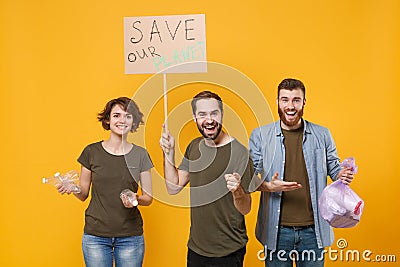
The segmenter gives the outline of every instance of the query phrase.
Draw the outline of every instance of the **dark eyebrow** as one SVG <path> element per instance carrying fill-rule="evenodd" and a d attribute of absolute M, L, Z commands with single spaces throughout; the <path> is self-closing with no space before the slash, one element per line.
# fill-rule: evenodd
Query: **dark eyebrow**
<path fill-rule="evenodd" d="M 115 115 L 113 114 L 118 114 L 118 115 L 122 113 L 118 112 L 114 112 L 111 114 Z M 126 115 L 133 115 L 130 113 L 126 113 Z"/>
<path fill-rule="evenodd" d="M 213 113 L 221 111 L 219 109 L 215 109 L 215 110 L 210 111 L 210 114 Z M 205 111 L 198 111 L 197 114 L 208 113 Z"/>

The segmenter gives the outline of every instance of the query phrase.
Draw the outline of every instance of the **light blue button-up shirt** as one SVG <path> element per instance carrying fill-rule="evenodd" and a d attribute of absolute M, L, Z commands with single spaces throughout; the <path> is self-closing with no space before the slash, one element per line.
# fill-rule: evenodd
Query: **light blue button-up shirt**
<path fill-rule="evenodd" d="M 331 245 L 334 239 L 332 228 L 319 214 L 318 200 L 323 190 L 327 184 L 327 176 L 329 175 L 333 181 L 340 170 L 340 163 L 337 153 L 335 144 L 330 132 L 327 128 L 303 120 L 304 124 L 303 143 L 303 152 L 309 181 L 311 201 L 314 214 L 314 218 L 316 237 L 319 249 Z M 270 181 L 275 172 L 279 172 L 279 179 L 283 179 L 284 175 L 285 157 L 284 137 L 280 125 L 280 121 L 254 129 L 250 137 L 249 146 L 250 152 L 254 165 L 255 172 L 261 175 L 262 180 Z M 276 250 L 278 232 L 279 228 L 280 212 L 282 192 L 261 192 L 259 208 L 256 229 L 256 236 L 259 241 L 270 250 Z"/>

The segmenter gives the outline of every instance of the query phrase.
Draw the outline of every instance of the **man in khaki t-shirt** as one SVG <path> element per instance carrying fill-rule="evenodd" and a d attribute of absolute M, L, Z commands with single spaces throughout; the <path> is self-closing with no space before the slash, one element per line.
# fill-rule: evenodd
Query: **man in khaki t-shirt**
<path fill-rule="evenodd" d="M 244 217 L 251 209 L 250 185 L 254 172 L 247 148 L 222 130 L 223 107 L 219 96 L 209 91 L 203 91 L 195 96 L 192 101 L 193 117 L 202 136 L 193 140 L 186 149 L 185 156 L 178 168 L 175 167 L 174 154 L 174 145 L 175 141 L 172 135 L 168 132 L 163 133 L 160 144 L 164 152 L 164 173 L 169 194 L 178 194 L 190 181 L 191 203 L 191 224 L 188 248 L 187 266 L 242 266 L 246 249 L 247 237 Z"/>

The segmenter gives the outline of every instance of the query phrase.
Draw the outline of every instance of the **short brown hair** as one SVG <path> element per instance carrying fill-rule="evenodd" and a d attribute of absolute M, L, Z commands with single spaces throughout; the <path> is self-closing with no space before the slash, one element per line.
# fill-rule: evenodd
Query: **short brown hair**
<path fill-rule="evenodd" d="M 108 102 L 100 113 L 98 113 L 97 119 L 102 123 L 102 127 L 106 130 L 110 130 L 110 126 L 109 124 L 110 118 L 110 114 L 112 109 L 115 105 L 119 105 L 122 109 L 133 116 L 133 122 L 132 127 L 130 131 L 135 132 L 139 126 L 139 124 L 143 124 L 144 122 L 142 118 L 143 118 L 143 114 L 139 109 L 138 105 L 131 99 L 127 97 L 118 97 L 120 98 L 113 99 Z"/>
<path fill-rule="evenodd" d="M 304 95 L 304 99 L 305 97 L 305 87 L 303 83 L 299 80 L 291 78 L 287 78 L 287 79 L 282 80 L 280 84 L 278 86 L 278 98 L 280 90 L 284 89 L 289 90 L 301 89 Z"/>
<path fill-rule="evenodd" d="M 212 98 L 217 100 L 218 102 L 219 107 L 222 113 L 223 111 L 223 107 L 222 100 L 217 94 L 210 91 L 203 91 L 194 96 L 191 102 L 192 112 L 194 116 L 196 112 L 196 105 L 197 101 L 203 99 L 207 99 Z"/>

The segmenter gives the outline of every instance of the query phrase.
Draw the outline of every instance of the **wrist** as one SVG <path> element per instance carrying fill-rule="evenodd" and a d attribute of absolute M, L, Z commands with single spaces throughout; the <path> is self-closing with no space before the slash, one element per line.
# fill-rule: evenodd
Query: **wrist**
<path fill-rule="evenodd" d="M 175 166 L 175 162 L 174 157 L 175 159 L 173 151 L 169 151 L 171 152 L 168 154 L 164 154 L 166 164 L 168 164 L 174 166 Z"/>
<path fill-rule="evenodd" d="M 234 191 L 232 191 L 232 194 L 235 199 L 241 198 L 245 196 L 246 193 L 244 191 L 241 185 L 239 185 L 237 189 Z"/>
<path fill-rule="evenodd" d="M 265 181 L 260 185 L 259 189 L 260 191 L 269 192 L 273 192 L 273 190 L 270 182 Z"/>

